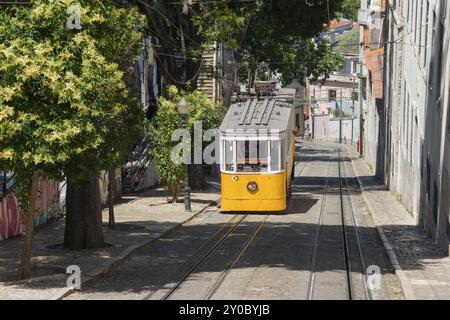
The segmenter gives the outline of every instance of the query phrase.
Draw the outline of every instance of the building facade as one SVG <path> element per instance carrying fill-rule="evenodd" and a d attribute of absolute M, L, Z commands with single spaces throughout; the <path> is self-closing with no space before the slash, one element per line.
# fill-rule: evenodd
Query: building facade
<path fill-rule="evenodd" d="M 384 140 L 385 117 L 383 81 L 385 41 L 383 31 L 385 20 L 386 2 L 381 0 L 363 0 L 361 3 L 361 8 L 359 12 L 360 36 L 359 71 L 361 93 L 360 115 L 361 126 L 360 146 L 362 153 L 376 175 L 381 178 L 384 164 L 384 151 L 385 147 Z"/>
<path fill-rule="evenodd" d="M 384 16 L 381 15 L 384 52 L 383 85 L 383 103 L 380 107 L 378 131 L 370 129 L 370 114 L 366 114 L 364 128 L 369 150 L 371 144 L 378 144 L 378 158 L 369 155 L 371 151 L 366 149 L 364 153 L 369 162 L 375 161 L 377 173 L 384 181 L 387 186 L 400 200 L 418 223 L 448 252 L 450 198 L 446 195 L 450 194 L 450 161 L 449 80 L 450 69 L 449 50 L 450 27 L 449 22 L 450 2 L 443 0 L 390 0 L 385 2 Z M 368 21 L 372 12 L 370 7 L 375 1 L 362 0 L 360 17 L 364 16 L 364 7 L 368 10 Z M 370 31 L 370 23 L 366 34 L 377 34 Z M 369 64 L 366 57 L 366 69 Z M 366 106 L 370 110 L 370 102 Z"/>

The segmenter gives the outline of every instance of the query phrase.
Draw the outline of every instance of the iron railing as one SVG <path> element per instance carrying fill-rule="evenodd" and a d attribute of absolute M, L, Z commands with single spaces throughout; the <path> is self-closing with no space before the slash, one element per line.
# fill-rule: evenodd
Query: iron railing
<path fill-rule="evenodd" d="M 136 191 L 140 185 L 145 175 L 145 173 L 150 165 L 153 159 L 153 157 L 150 152 L 151 148 L 149 137 L 145 136 L 141 141 L 137 143 L 131 152 L 127 160 L 127 163 L 124 165 L 122 173 L 123 185 L 123 189 L 124 193 L 131 193 Z"/>

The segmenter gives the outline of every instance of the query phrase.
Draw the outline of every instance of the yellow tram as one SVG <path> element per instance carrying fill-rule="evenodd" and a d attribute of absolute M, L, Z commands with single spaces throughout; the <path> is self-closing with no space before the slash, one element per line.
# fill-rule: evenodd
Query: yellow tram
<path fill-rule="evenodd" d="M 286 209 L 291 179 L 293 175 L 295 151 L 295 137 L 294 133 L 295 121 L 295 110 L 292 103 L 279 100 L 275 97 L 261 100 L 253 99 L 233 104 L 229 109 L 220 128 L 221 195 L 221 208 L 225 211 L 282 211 Z"/>

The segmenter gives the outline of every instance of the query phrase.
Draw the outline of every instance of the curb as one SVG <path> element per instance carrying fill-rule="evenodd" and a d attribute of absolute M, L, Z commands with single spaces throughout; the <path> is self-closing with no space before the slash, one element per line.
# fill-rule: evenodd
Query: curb
<path fill-rule="evenodd" d="M 413 290 L 410 283 L 409 279 L 402 268 L 398 260 L 394 250 L 391 244 L 386 236 L 382 226 L 376 225 L 374 221 L 376 229 L 385 249 L 389 259 L 400 281 L 406 300 L 416 300 Z M 356 173 L 357 171 L 354 162 L 354 160 L 351 156 L 352 167 L 360 187 L 362 197 L 368 209 L 372 215 L 374 211 L 369 204 L 366 196 L 366 192 L 363 188 L 363 184 L 360 178 Z"/>
<path fill-rule="evenodd" d="M 85 276 L 81 283 L 82 287 L 97 279 L 101 277 L 114 267 L 118 265 L 140 248 L 153 242 L 169 234 L 195 218 L 202 213 L 211 206 L 220 202 L 220 198 L 217 200 L 212 200 L 198 211 L 192 214 L 189 218 L 182 222 L 178 223 L 178 224 L 148 240 L 126 248 L 122 253 L 117 256 L 113 258 L 104 266 L 99 268 L 95 271 Z M 63 288 L 57 293 L 52 296 L 47 300 L 61 300 L 66 297 L 77 291 L 76 289 Z"/>

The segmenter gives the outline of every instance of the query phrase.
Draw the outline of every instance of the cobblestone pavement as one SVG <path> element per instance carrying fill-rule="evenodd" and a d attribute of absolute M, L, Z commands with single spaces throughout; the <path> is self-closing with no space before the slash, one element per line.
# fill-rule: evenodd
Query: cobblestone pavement
<path fill-rule="evenodd" d="M 353 166 L 363 190 L 363 197 L 370 211 L 371 216 L 385 240 L 387 247 L 390 251 L 391 257 L 395 264 L 399 276 L 408 299 L 450 299 L 450 259 L 443 251 L 415 222 L 413 218 L 408 212 L 381 183 L 373 176 L 364 160 L 357 157 L 354 152 L 351 152 Z"/>
<path fill-rule="evenodd" d="M 191 299 L 308 299 L 314 249 L 318 252 L 318 261 L 314 269 L 316 275 L 314 299 L 346 299 L 344 267 L 338 246 L 341 227 L 333 216 L 340 211 L 336 190 L 332 190 L 324 205 L 328 218 L 319 235 L 326 235 L 316 247 L 316 237 L 326 181 L 331 179 L 331 185 L 336 187 L 338 165 L 336 155 L 337 145 L 327 145 L 299 142 L 295 184 L 290 210 L 282 214 L 264 214 L 236 215 L 215 210 L 205 211 L 181 227 L 136 251 L 121 264 L 113 268 L 101 278 L 91 282 L 80 291 L 70 295 L 67 299 Z M 401 286 L 360 194 L 357 188 L 351 195 L 366 265 L 378 265 L 381 270 L 381 287 L 373 292 L 374 299 L 404 299 Z M 221 239 L 240 216 L 243 220 L 224 242 L 218 242 L 215 248 L 216 239 Z M 362 272 L 354 263 L 352 277 L 361 276 Z M 355 293 L 355 298 L 364 298 L 359 288 Z M 354 178 L 348 161 L 346 165 L 349 176 Z"/>
<path fill-rule="evenodd" d="M 192 213 L 184 212 L 184 203 L 168 204 L 163 189 L 155 189 L 132 196 L 127 196 L 123 198 L 122 202 L 115 205 L 116 230 L 107 229 L 108 213 L 107 209 L 103 212 L 105 240 L 111 246 L 100 250 L 85 250 L 78 252 L 65 251 L 58 249 L 58 244 L 62 244 L 64 231 L 64 221 L 53 222 L 36 230 L 33 242 L 32 258 L 33 274 L 38 277 L 19 283 L 13 281 L 20 258 L 22 238 L 18 238 L 0 241 L 0 300 L 9 299 L 59 299 L 69 291 L 66 286 L 67 276 L 64 272 L 69 265 L 78 265 L 81 269 L 83 282 L 88 281 L 100 275 L 115 264 L 119 263 L 130 254 L 141 246 L 152 241 L 190 219 L 219 199 L 219 191 L 215 186 L 204 192 L 193 192 L 192 197 Z M 52 245 L 57 245 L 54 249 L 48 247 Z"/>

